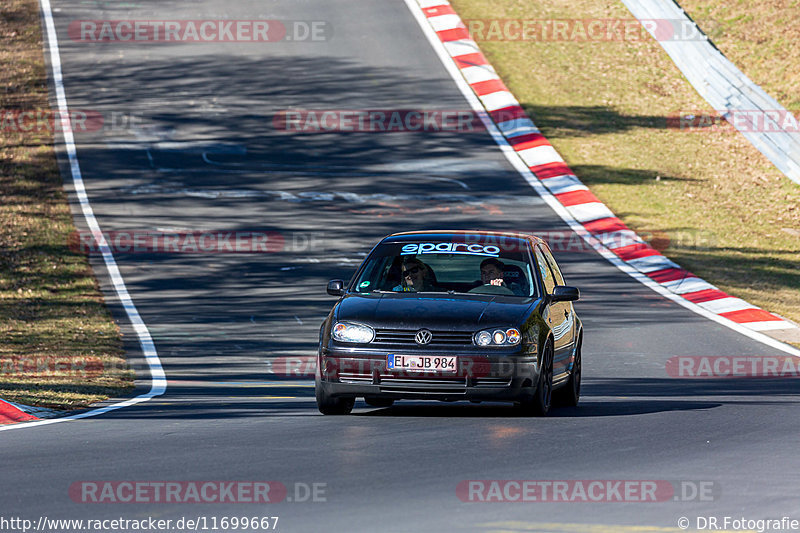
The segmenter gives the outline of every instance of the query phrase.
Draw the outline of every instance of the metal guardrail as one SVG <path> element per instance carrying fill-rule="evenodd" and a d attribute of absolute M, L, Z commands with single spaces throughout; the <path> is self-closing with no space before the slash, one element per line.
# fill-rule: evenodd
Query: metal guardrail
<path fill-rule="evenodd" d="M 789 112 L 746 76 L 711 43 L 702 31 L 674 0 L 622 0 L 623 3 L 654 37 L 656 25 L 644 21 L 680 21 L 692 26 L 700 38 L 692 39 L 657 39 L 666 52 L 696 90 L 720 115 L 724 117 L 782 172 L 793 181 L 800 184 L 800 133 L 784 129 L 780 123 Z M 751 118 L 756 124 L 767 124 L 766 119 L 772 120 L 769 128 L 755 126 L 739 118 Z M 775 123 L 776 116 L 781 117 L 779 123 Z"/>

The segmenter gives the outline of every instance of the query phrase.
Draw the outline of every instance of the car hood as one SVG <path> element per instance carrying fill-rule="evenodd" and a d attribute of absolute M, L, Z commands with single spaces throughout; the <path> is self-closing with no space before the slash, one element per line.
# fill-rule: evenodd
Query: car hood
<path fill-rule="evenodd" d="M 450 295 L 434 294 L 409 294 L 375 294 L 363 295 L 353 294 L 345 296 L 336 308 L 336 320 L 348 320 L 366 324 L 380 328 L 403 329 L 415 329 L 422 328 L 452 330 L 472 330 L 482 327 L 504 326 L 509 327 L 521 325 L 531 308 L 537 304 L 539 300 L 497 296 L 479 296 L 459 294 Z"/>

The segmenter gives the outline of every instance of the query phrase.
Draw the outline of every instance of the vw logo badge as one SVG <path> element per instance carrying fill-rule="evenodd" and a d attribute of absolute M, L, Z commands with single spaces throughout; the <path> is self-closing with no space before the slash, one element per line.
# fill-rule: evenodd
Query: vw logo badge
<path fill-rule="evenodd" d="M 423 329 L 417 332 L 415 336 L 415 342 L 420 345 L 425 345 L 430 343 L 432 339 L 432 334 L 429 330 Z"/>

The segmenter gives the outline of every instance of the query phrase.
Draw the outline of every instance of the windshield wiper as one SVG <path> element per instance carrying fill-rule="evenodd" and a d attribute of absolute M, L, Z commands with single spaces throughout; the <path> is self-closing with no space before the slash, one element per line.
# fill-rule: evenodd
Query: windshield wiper
<path fill-rule="evenodd" d="M 457 291 L 453 290 L 449 290 L 445 291 L 417 291 L 418 294 L 464 294 L 462 293 L 458 293 Z"/>

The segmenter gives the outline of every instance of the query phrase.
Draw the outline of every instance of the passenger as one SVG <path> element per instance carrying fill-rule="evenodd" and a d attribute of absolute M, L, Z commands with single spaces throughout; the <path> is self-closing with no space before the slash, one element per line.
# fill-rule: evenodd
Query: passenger
<path fill-rule="evenodd" d="M 482 262 L 480 266 L 481 276 L 481 280 L 484 285 L 493 285 L 506 287 L 507 286 L 503 278 L 503 274 L 505 266 L 500 260 L 493 258 L 488 258 Z"/>
<path fill-rule="evenodd" d="M 414 258 L 409 258 L 403 261 L 401 284 L 394 287 L 392 291 L 405 292 L 413 292 L 436 291 L 435 278 L 431 269 L 424 263 L 418 259 Z"/>

